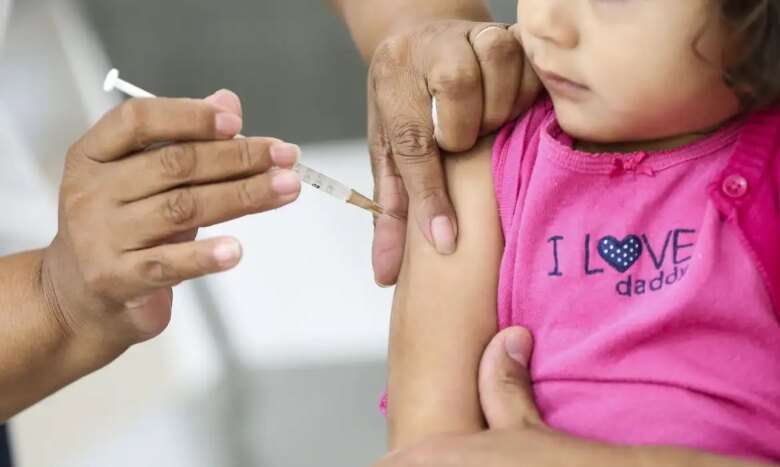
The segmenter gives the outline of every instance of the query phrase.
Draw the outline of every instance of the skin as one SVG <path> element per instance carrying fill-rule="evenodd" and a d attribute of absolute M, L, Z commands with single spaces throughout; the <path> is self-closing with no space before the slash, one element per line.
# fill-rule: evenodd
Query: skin
<path fill-rule="evenodd" d="M 533 404 L 528 373 L 519 374 L 497 355 L 494 343 L 484 349 L 496 326 L 497 257 L 502 253 L 500 226 L 496 218 L 474 206 L 482 200 L 481 209 L 491 209 L 487 200 L 494 196 L 491 175 L 491 141 L 486 141 L 455 159 L 471 167 L 467 171 L 447 162 L 445 174 L 463 233 L 456 252 L 448 258 L 433 254 L 415 228 L 407 231 L 407 248 L 397 288 L 391 324 L 388 411 L 391 456 L 377 464 L 383 467 L 424 465 L 429 466 L 610 466 L 643 465 L 729 466 L 756 465 L 744 461 L 692 451 L 661 447 L 632 448 L 595 443 L 557 433 L 544 426 Z M 696 139 L 738 113 L 737 99 L 711 67 L 725 45 L 720 39 L 724 31 L 720 24 L 701 19 L 711 17 L 708 1 L 576 0 L 519 0 L 518 9 L 521 19 L 516 31 L 550 91 L 562 128 L 573 135 L 580 147 L 601 151 L 674 147 Z M 527 336 L 503 347 L 517 354 L 516 363 L 527 364 L 530 344 L 517 344 Z M 587 87 L 559 86 L 541 72 L 546 67 Z M 636 79 L 620 79 L 622 69 L 638 70 Z M 669 87 L 665 77 L 679 75 L 679 86 Z M 699 57 L 690 46 L 701 31 Z M 473 363 L 481 360 L 477 389 Z"/>
<path fill-rule="evenodd" d="M 449 188 L 455 208 L 463 220 L 458 250 L 450 256 L 439 256 L 414 225 L 409 225 L 406 254 L 393 305 L 389 348 L 388 407 L 388 445 L 392 449 L 410 446 L 431 434 L 446 432 L 477 432 L 484 428 L 477 387 L 479 360 L 485 346 L 498 329 L 495 317 L 498 273 L 503 241 L 498 225 L 498 210 L 492 190 L 490 159 L 482 155 L 489 153 L 492 142 L 488 138 L 476 150 L 445 159 Z M 474 189 L 475 185 L 486 189 Z"/>
<path fill-rule="evenodd" d="M 769 467 L 773 464 L 713 455 L 686 449 L 657 446 L 625 447 L 579 439 L 551 429 L 544 424 L 534 403 L 527 364 L 530 358 L 532 340 L 529 333 L 521 328 L 506 328 L 490 341 L 481 360 L 479 371 L 479 394 L 488 429 L 477 433 L 448 433 L 429 438 L 408 448 L 396 450 L 375 464 L 376 467 L 469 467 L 473 466 L 496 467 L 647 467 L 654 466 L 679 467 Z"/>
<path fill-rule="evenodd" d="M 577 98 L 583 105 L 552 92 L 564 128 L 577 140 L 577 148 L 587 151 L 628 151 L 639 148 L 662 149 L 686 144 L 702 137 L 738 112 L 738 102 L 720 78 L 722 23 L 710 12 L 708 0 L 645 2 L 630 0 L 520 1 L 517 7 L 528 13 L 512 36 L 503 25 L 491 24 L 484 1 L 428 1 L 423 4 L 409 0 L 398 2 L 335 0 L 343 15 L 366 59 L 372 61 L 369 76 L 369 141 L 375 185 L 375 199 L 398 217 L 404 217 L 414 205 L 412 218 L 428 242 L 441 254 L 452 254 L 457 244 L 460 223 L 449 199 L 441 165 L 441 150 L 460 152 L 473 147 L 479 136 L 488 134 L 526 110 L 541 90 L 537 72 L 542 69 L 560 74 L 588 86 L 588 92 Z M 377 283 L 384 286 L 396 283 L 404 251 L 406 222 L 385 215 L 376 220 L 372 259 Z M 675 76 L 675 87 L 658 86 L 659 76 Z M 432 95 L 437 97 L 438 126 L 431 120 Z M 626 70 L 632 70 L 633 80 L 615 80 Z M 634 53 L 635 49 L 651 51 L 651 58 Z M 529 60 L 518 43 L 525 44 Z"/>
<path fill-rule="evenodd" d="M 271 138 L 232 139 L 240 130 L 242 122 L 240 100 L 231 92 L 221 91 L 206 99 L 131 99 L 108 113 L 68 150 L 60 193 L 58 233 L 49 247 L 0 259 L 0 312 L 2 316 L 0 359 L 0 420 L 4 420 L 73 381 L 109 363 L 133 345 L 160 334 L 171 318 L 172 287 L 184 280 L 230 269 L 240 262 L 241 248 L 236 239 L 224 237 L 195 241 L 197 228 L 282 206 L 296 199 L 301 184 L 290 168 L 298 156 L 298 148 Z"/>
<path fill-rule="evenodd" d="M 73 381 L 110 363 L 129 347 L 160 334 L 170 320 L 172 286 L 184 280 L 232 268 L 240 261 L 241 247 L 235 239 L 222 238 L 194 241 L 198 227 L 282 206 L 296 199 L 301 183 L 289 169 L 298 155 L 297 148 L 272 139 L 254 138 L 238 141 L 229 141 L 241 128 L 241 105 L 235 94 L 221 91 L 205 100 L 133 99 L 108 114 L 69 149 L 60 195 L 59 232 L 49 247 L 0 258 L 0 311 L 3 315 L 0 386 L 0 420 L 4 420 Z M 400 26 L 448 18 L 490 20 L 484 2 L 474 0 L 430 0 L 423 9 L 416 1 L 333 0 L 352 29 L 357 42 L 367 59 L 382 41 L 399 32 Z"/>
<path fill-rule="evenodd" d="M 738 99 L 722 78 L 726 30 L 711 0 L 694 0 L 688 1 L 662 0 L 650 2 L 631 0 L 519 0 L 517 36 L 524 45 L 527 56 L 551 95 L 561 128 L 578 141 L 581 148 L 595 152 L 676 147 L 702 137 L 740 112 Z M 556 85 L 546 72 L 554 73 L 581 85 L 582 89 L 571 90 Z M 674 86 L 669 86 L 669 77 L 674 77 Z M 631 78 L 627 79 L 625 70 L 631 70 Z"/>
<path fill-rule="evenodd" d="M 493 23 L 485 2 L 480 0 L 402 0 L 390 2 L 382 0 L 334 0 L 365 59 L 371 63 L 368 81 L 369 118 L 368 137 L 375 185 L 375 199 L 398 218 L 383 215 L 376 220 L 372 258 L 377 283 L 386 287 L 396 282 L 404 253 L 407 227 L 405 219 L 408 214 L 425 239 L 441 254 L 452 254 L 455 250 L 459 233 L 458 220 L 449 197 L 442 167 L 441 150 L 459 152 L 472 148 L 480 136 L 494 131 L 529 107 L 541 89 L 538 79 L 526 62 L 522 48 L 507 25 Z M 432 117 L 432 95 L 437 99 L 438 125 L 434 128 Z"/>

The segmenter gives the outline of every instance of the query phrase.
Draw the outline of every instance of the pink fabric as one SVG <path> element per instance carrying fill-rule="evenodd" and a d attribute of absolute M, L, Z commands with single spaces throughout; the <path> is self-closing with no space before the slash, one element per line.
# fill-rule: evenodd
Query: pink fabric
<path fill-rule="evenodd" d="M 672 152 L 592 155 L 576 151 L 557 124 L 550 101 L 544 99 L 523 118 L 503 129 L 494 148 L 494 176 L 506 246 L 501 268 L 499 291 L 499 326 L 520 325 L 530 328 L 536 340 L 531 369 L 537 403 L 549 425 L 576 435 L 618 443 L 686 446 L 726 454 L 780 460 L 780 323 L 772 300 L 774 275 L 763 264 L 776 264 L 754 246 L 755 239 L 777 231 L 769 227 L 742 228 L 750 216 L 724 213 L 746 205 L 751 216 L 760 216 L 750 198 L 770 188 L 776 192 L 761 199 L 778 200 L 776 184 L 746 172 L 734 172 L 735 151 L 768 144 L 770 139 L 751 139 L 753 120 L 737 122 L 706 139 Z M 724 180 L 735 180 L 747 182 L 722 189 Z M 776 171 L 773 152 L 767 163 Z M 757 158 L 747 158 L 747 165 L 757 165 Z M 766 216 L 780 219 L 774 211 Z"/>

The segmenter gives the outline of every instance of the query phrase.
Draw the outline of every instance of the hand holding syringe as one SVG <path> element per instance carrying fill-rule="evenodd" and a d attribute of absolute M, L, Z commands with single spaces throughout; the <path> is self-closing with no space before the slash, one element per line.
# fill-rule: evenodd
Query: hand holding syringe
<path fill-rule="evenodd" d="M 384 213 L 383 208 L 369 198 L 361 194 L 342 183 L 302 164 L 296 163 L 293 169 L 301 178 L 303 182 L 317 189 L 348 203 L 369 211 L 376 215 L 380 215 Z M 152 98 L 156 96 L 130 83 L 119 78 L 119 71 L 113 68 L 107 75 L 104 84 L 104 91 L 109 92 L 116 89 L 132 97 L 143 98 Z"/>

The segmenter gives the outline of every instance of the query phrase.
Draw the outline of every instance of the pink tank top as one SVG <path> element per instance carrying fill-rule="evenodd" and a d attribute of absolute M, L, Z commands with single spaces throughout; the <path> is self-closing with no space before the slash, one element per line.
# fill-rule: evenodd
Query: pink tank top
<path fill-rule="evenodd" d="M 578 436 L 623 444 L 684 446 L 725 454 L 780 460 L 780 323 L 761 266 L 738 224 L 725 217 L 711 193 L 713 180 L 720 180 L 746 122 L 736 122 L 710 137 L 683 148 L 664 152 L 595 155 L 577 151 L 557 124 L 550 100 L 542 100 L 526 116 L 502 129 L 494 148 L 494 179 L 506 245 L 500 273 L 499 326 L 521 325 L 529 328 L 536 339 L 531 367 L 536 400 L 549 425 Z M 724 191 L 736 200 L 749 188 L 745 179 L 734 174 L 723 181 Z"/>

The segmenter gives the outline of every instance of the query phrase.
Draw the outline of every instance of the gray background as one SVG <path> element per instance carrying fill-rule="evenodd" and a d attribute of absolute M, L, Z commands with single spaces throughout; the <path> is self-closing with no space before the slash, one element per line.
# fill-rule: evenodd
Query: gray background
<path fill-rule="evenodd" d="M 298 143 L 363 137 L 365 132 L 365 68 L 340 20 L 322 0 L 246 0 L 224 1 L 200 0 L 124 0 L 120 1 L 82 0 L 114 65 L 122 71 L 124 77 L 157 94 L 171 96 L 204 96 L 221 87 L 231 88 L 242 96 L 245 108 L 245 133 L 256 135 L 271 135 Z M 514 22 L 516 4 L 510 0 L 490 0 L 497 20 Z"/>

